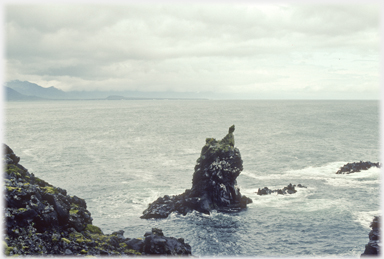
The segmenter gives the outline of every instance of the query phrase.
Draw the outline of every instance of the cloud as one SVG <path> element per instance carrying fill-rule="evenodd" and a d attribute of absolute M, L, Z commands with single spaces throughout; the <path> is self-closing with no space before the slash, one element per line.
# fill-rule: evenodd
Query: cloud
<path fill-rule="evenodd" d="M 65 90 L 84 90 L 99 89 L 157 91 L 187 91 L 248 92 L 254 94 L 260 91 L 296 91 L 300 89 L 344 89 L 341 85 L 348 85 L 350 90 L 359 89 L 360 84 L 372 92 L 378 91 L 379 65 L 379 5 L 360 4 L 334 5 L 309 4 L 293 5 L 281 4 L 265 5 L 243 4 L 174 4 L 80 5 L 7 5 L 5 9 L 6 58 L 7 80 L 36 80 L 40 83 L 56 82 Z M 373 60 L 368 68 L 363 60 Z M 337 69 L 345 69 L 345 74 L 339 73 Z M 311 83 L 313 88 L 304 88 Z"/>

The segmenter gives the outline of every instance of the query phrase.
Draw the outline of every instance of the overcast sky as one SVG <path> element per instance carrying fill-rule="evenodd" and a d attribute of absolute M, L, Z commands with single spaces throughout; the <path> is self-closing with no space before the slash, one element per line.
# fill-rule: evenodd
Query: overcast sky
<path fill-rule="evenodd" d="M 45 87 L 54 86 L 65 91 L 74 90 L 126 90 L 149 91 L 208 92 L 253 98 L 263 97 L 276 98 L 345 98 L 380 99 L 380 4 L 294 4 L 274 3 L 270 5 L 245 2 L 238 4 L 234 2 L 199 4 L 186 3 L 182 4 L 170 3 L 155 4 L 85 5 L 46 5 L 8 4 L 4 6 L 5 22 L 5 81 L 14 80 L 30 81 Z"/>

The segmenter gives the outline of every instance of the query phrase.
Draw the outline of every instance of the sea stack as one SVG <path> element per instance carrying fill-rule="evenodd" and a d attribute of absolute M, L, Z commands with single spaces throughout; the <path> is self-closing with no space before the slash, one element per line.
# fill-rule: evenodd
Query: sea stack
<path fill-rule="evenodd" d="M 187 189 L 182 195 L 170 196 L 166 195 L 150 204 L 141 217 L 146 219 L 151 218 L 166 218 L 171 212 L 177 212 L 184 215 L 195 210 L 207 214 L 214 210 L 225 212 L 237 211 L 246 208 L 248 203 L 252 203 L 251 199 L 241 195 L 236 179 L 243 169 L 243 162 L 241 158 L 240 151 L 234 147 L 235 143 L 233 134 L 235 127 L 233 124 L 229 129 L 228 134 L 221 140 L 217 140 L 213 138 L 207 138 L 206 142 L 201 151 L 200 157 L 197 160 L 194 170 L 191 189 Z"/>

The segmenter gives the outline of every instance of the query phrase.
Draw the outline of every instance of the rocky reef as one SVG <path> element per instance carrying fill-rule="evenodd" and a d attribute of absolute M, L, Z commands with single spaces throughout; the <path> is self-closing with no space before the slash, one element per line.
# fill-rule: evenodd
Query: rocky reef
<path fill-rule="evenodd" d="M 372 167 L 376 167 L 380 168 L 381 166 L 379 162 L 375 163 L 373 163 L 369 161 L 365 162 L 362 161 L 358 162 L 348 163 L 342 166 L 336 173 L 337 174 L 348 174 L 352 173 L 359 172 L 362 170 L 367 170 Z"/>
<path fill-rule="evenodd" d="M 228 134 L 221 140 L 217 140 L 213 138 L 207 138 L 206 143 L 201 150 L 201 154 L 196 163 L 192 181 L 192 188 L 179 195 L 171 196 L 166 195 L 159 198 L 148 206 L 141 217 L 145 219 L 154 218 L 165 218 L 174 211 L 184 215 L 195 210 L 207 214 L 214 210 L 225 212 L 238 211 L 247 207 L 247 204 L 252 202 L 251 199 L 241 195 L 236 179 L 243 169 L 243 162 L 238 148 L 234 147 L 235 143 L 233 134 L 235 127 L 234 125 L 229 128 Z"/>
<path fill-rule="evenodd" d="M 84 200 L 76 196 L 68 196 L 66 190 L 54 186 L 35 176 L 19 164 L 20 158 L 14 154 L 11 148 L 5 145 L 3 161 L 5 172 L 4 178 L 5 190 L 4 224 L 6 228 L 4 232 L 4 249 L 6 255 L 73 255 L 152 255 L 156 254 L 173 255 L 191 255 L 191 247 L 181 238 L 165 237 L 161 229 L 154 228 L 142 237 L 138 238 L 125 238 L 123 229 L 109 234 L 104 234 L 100 228 L 92 224 L 92 218 Z"/>
<path fill-rule="evenodd" d="M 292 185 L 290 182 L 290 184 L 282 189 L 280 189 L 272 190 L 267 187 L 265 187 L 262 189 L 259 188 L 257 192 L 258 195 L 265 195 L 275 193 L 284 195 L 287 194 L 292 194 L 297 192 L 296 188 L 295 190 L 296 185 Z M 297 187 L 302 188 L 307 188 L 307 187 L 300 184 L 298 184 Z"/>
<path fill-rule="evenodd" d="M 363 254 L 360 255 L 363 256 L 370 256 L 374 255 L 378 256 L 381 254 L 380 251 L 380 222 L 381 218 L 377 216 L 376 215 L 370 225 L 371 229 L 372 229 L 369 234 L 369 241 L 367 245 L 365 246 L 365 250 Z"/>

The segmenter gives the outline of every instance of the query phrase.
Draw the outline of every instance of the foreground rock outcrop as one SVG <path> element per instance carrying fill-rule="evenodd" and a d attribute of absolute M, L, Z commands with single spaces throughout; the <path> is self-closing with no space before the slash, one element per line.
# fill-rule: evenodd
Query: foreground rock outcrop
<path fill-rule="evenodd" d="M 172 196 L 165 195 L 159 198 L 148 206 L 141 217 L 145 219 L 152 218 L 166 218 L 171 212 L 177 212 L 184 215 L 195 210 L 203 213 L 208 214 L 213 210 L 228 212 L 241 210 L 246 208 L 247 204 L 252 202 L 251 199 L 241 195 L 236 179 L 243 169 L 242 161 L 240 153 L 238 149 L 234 147 L 235 143 L 233 133 L 235 129 L 234 125 L 229 128 L 229 132 L 223 139 L 219 141 L 212 138 L 207 138 L 206 143 L 201 150 L 201 154 L 196 163 L 192 181 L 192 188 L 186 190 L 183 194 Z"/>
<path fill-rule="evenodd" d="M 11 148 L 5 145 L 4 158 L 5 173 L 4 178 L 6 192 L 5 197 L 6 205 L 4 209 L 5 229 L 4 247 L 6 255 L 42 255 L 46 254 L 59 255 L 149 255 L 157 254 L 174 255 L 191 255 L 191 247 L 181 238 L 165 237 L 161 229 L 154 228 L 141 238 L 124 238 L 124 231 L 120 230 L 109 234 L 104 234 L 99 227 L 92 224 L 92 218 L 84 200 L 76 196 L 68 196 L 66 190 L 51 185 L 33 174 L 19 164 L 20 158 L 14 154 Z"/>
<path fill-rule="evenodd" d="M 262 189 L 259 188 L 257 192 L 258 195 L 265 195 L 275 193 L 284 195 L 285 194 L 292 194 L 297 192 L 296 188 L 295 190 L 296 185 L 292 185 L 290 182 L 290 184 L 282 189 L 280 189 L 272 190 L 267 187 L 265 187 Z M 300 184 L 298 184 L 297 187 L 300 188 L 307 188 L 307 187 Z"/>
<path fill-rule="evenodd" d="M 381 166 L 379 162 L 375 163 L 373 163 L 369 161 L 365 162 L 362 161 L 358 162 L 348 163 L 342 166 L 336 173 L 337 174 L 348 174 L 352 173 L 359 172 L 362 170 L 367 170 L 372 167 L 376 167 L 380 168 Z"/>
<path fill-rule="evenodd" d="M 366 256 L 375 255 L 379 256 L 381 254 L 380 249 L 381 244 L 380 243 L 380 222 L 381 218 L 377 216 L 376 215 L 370 225 L 372 229 L 369 234 L 369 241 L 367 245 L 365 246 L 365 250 L 363 254 L 360 255 L 362 256 Z"/>

